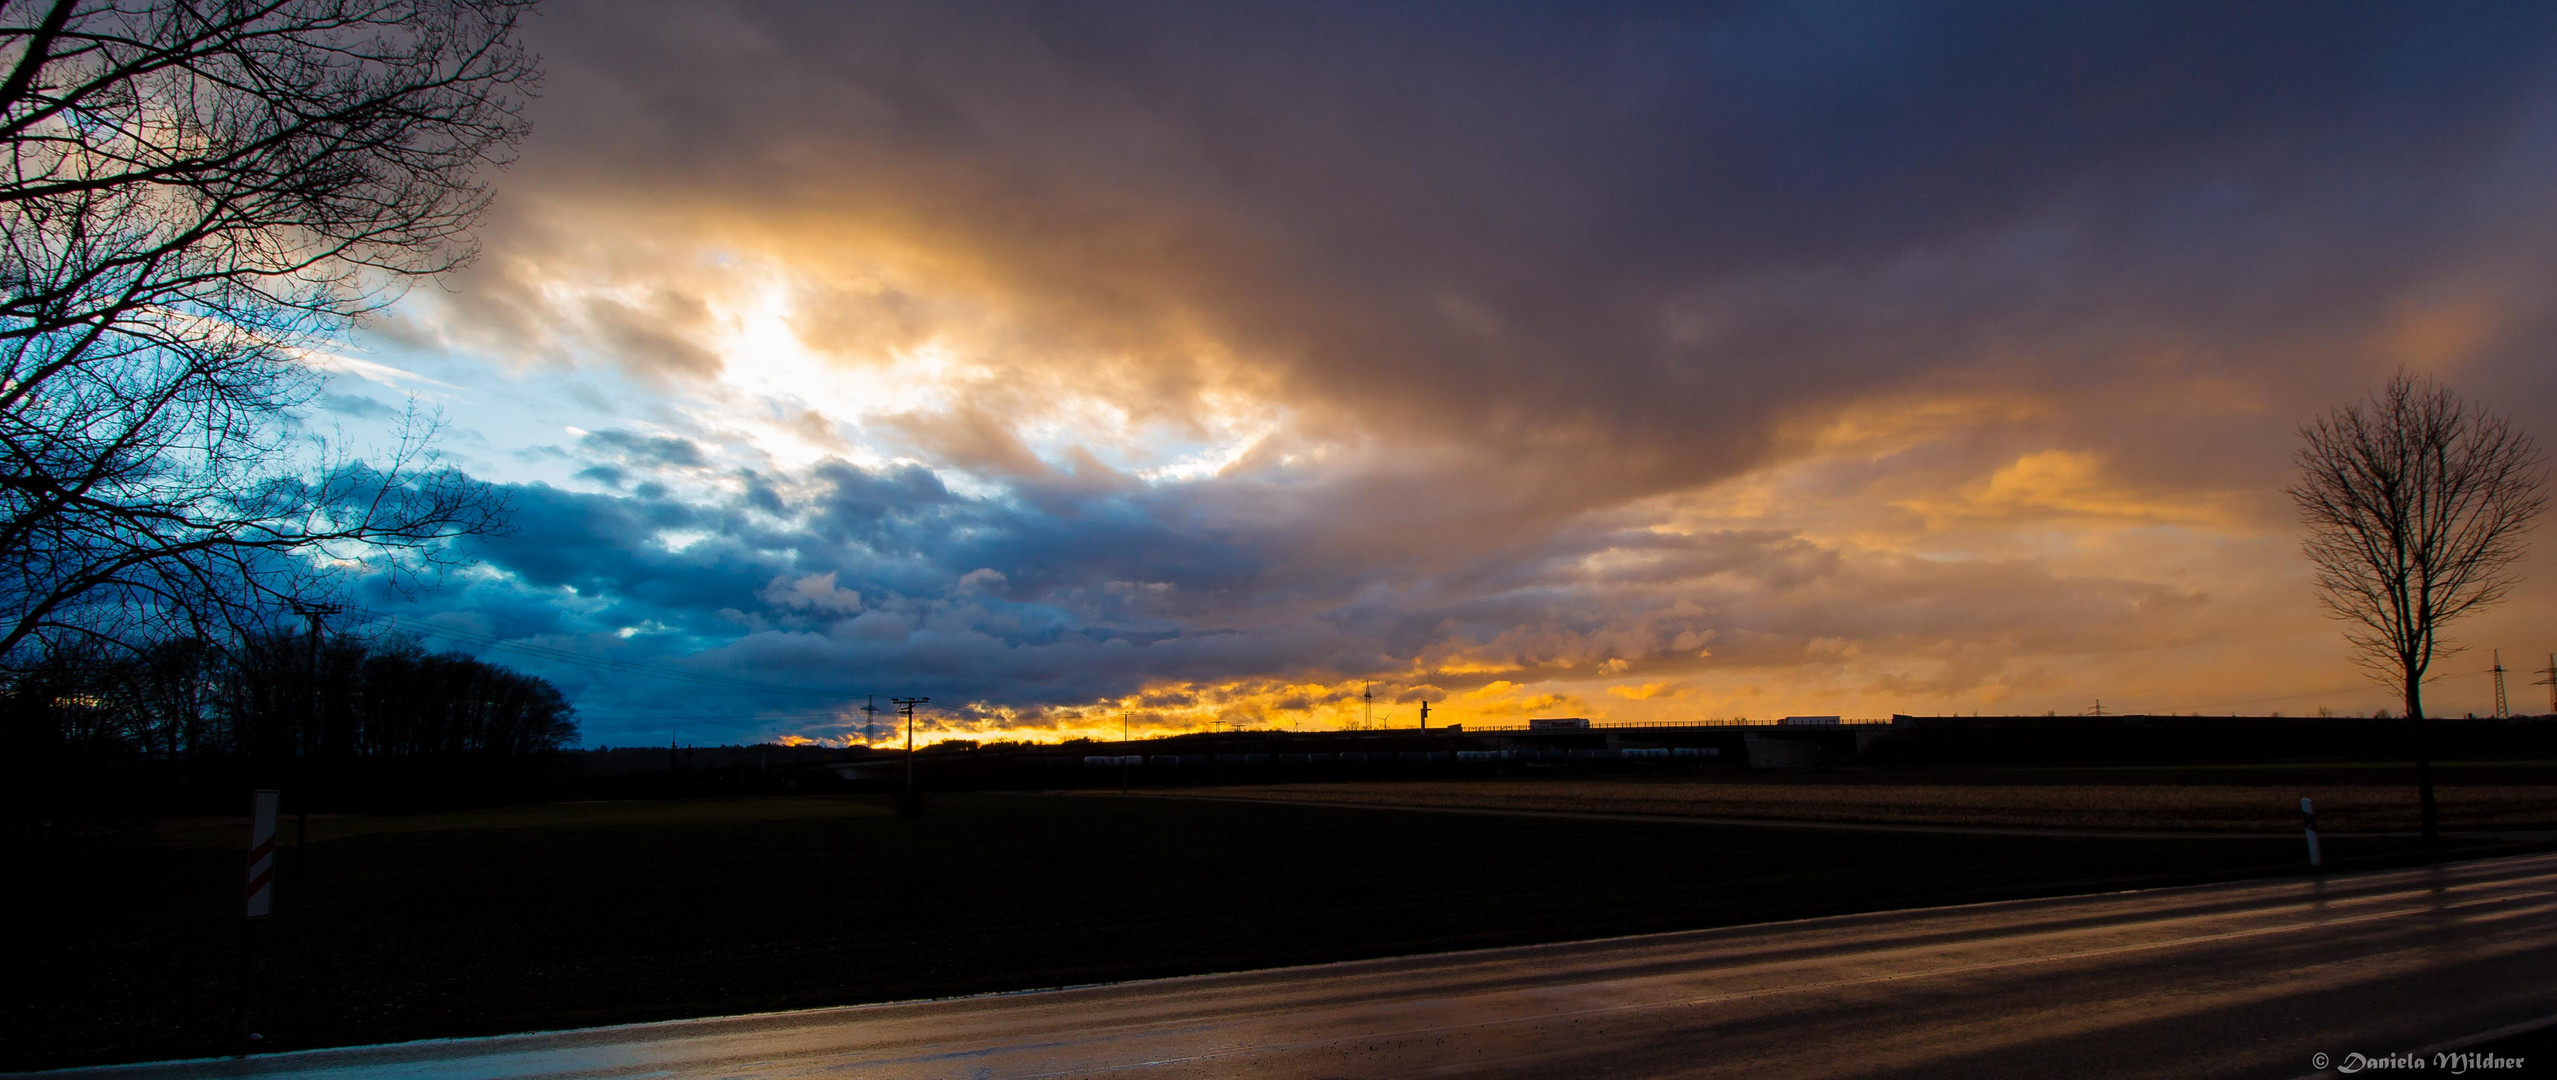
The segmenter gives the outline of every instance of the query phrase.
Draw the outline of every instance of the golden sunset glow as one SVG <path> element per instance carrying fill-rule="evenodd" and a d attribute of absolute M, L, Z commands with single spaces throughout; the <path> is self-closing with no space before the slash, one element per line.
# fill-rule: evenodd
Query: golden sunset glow
<path fill-rule="evenodd" d="M 2157 175 L 2116 187 L 2044 176 L 2005 157 L 2044 138 L 2021 120 L 1994 145 L 1942 143 L 1994 197 L 1951 191 L 1877 219 L 1860 208 L 1934 175 L 1897 158 L 1838 175 L 1834 197 L 1698 164 L 1813 138 L 1802 125 L 1672 135 L 1661 165 L 1610 112 L 1490 114 L 1283 64 L 1302 85 L 1187 69 L 1177 88 L 1060 58 L 1029 28 L 965 47 L 904 26 L 845 56 L 808 56 L 779 24 L 693 42 L 580 8 L 545 29 L 561 62 L 537 120 L 574 134 L 533 144 L 508 182 L 477 267 L 391 311 L 338 378 L 348 394 L 420 393 L 471 432 L 455 452 L 543 516 L 471 592 L 424 601 L 493 632 L 615 648 L 812 692 L 709 704 L 677 688 L 595 683 L 579 691 L 594 733 L 704 723 L 740 737 L 849 738 L 865 696 L 929 692 L 934 736 L 1058 738 L 1131 732 L 1357 724 L 1371 684 L 1378 708 L 1478 724 L 1551 714 L 1653 720 L 1913 712 L 2372 710 L 2388 695 L 2358 678 L 2312 597 L 2285 488 L 2298 423 L 2403 368 L 2437 373 L 2538 425 L 2556 416 L 2536 272 L 2540 201 L 2394 173 L 2411 224 L 2509 204 L 2491 231 L 2335 224 L 2352 198 L 2332 167 L 2356 143 L 2307 141 L 2251 165 L 2166 145 L 2133 155 Z M 2557 644 L 2556 579 L 2535 556 L 2523 595 L 2457 631 L 2468 644 L 2531 656 Z M 737 101 L 683 99 L 646 71 L 755 71 Z M 2526 175 L 2518 142 L 2440 135 L 2482 175 Z M 1528 77 L 1559 101 L 1614 76 L 1568 66 Z M 2442 672 L 2444 703 L 2471 708 L 2486 685 L 2463 657 Z M 2098 143 L 2042 148 L 2094 177 L 2117 170 Z M 2389 260 L 2381 235 L 2440 237 L 2425 260 Z M 617 529 L 651 538 L 645 559 L 596 554 Z M 1306 120 L 1269 96 L 1359 105 Z M 896 59 L 918 49 L 956 66 L 927 78 Z M 1549 169 L 1567 143 L 1610 168 Z"/>

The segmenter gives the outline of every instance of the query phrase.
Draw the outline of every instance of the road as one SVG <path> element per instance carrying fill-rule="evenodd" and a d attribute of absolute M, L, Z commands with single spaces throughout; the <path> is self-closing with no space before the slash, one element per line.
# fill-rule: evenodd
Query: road
<path fill-rule="evenodd" d="M 2557 855 L 2533 855 L 2425 868 L 1871 914 L 1702 931 L 945 1000 L 136 1067 L 59 1075 L 325 1077 L 1388 1077 L 1971 1077 L 2022 1076 L 2291 1077 L 2315 1074 L 2311 1055 L 2404 1053 L 2557 1013 Z"/>

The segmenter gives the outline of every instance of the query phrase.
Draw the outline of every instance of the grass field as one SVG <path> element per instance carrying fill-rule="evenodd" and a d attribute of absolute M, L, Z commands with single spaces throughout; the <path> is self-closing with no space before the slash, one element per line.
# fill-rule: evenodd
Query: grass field
<path fill-rule="evenodd" d="M 2419 820 L 2411 767 L 2397 764 L 2320 763 L 2289 765 L 1830 771 L 1798 774 L 1722 774 L 1522 777 L 1461 782 L 1434 781 L 1237 785 L 1200 790 L 1198 794 L 1314 803 L 1906 824 L 2233 832 L 2298 830 L 2300 797 L 2314 799 L 2322 829 L 2329 832 L 2413 831 Z M 2437 802 L 2444 827 L 2456 830 L 2557 830 L 2557 763 L 2448 763 L 2437 770 Z"/>
<path fill-rule="evenodd" d="M 278 1049 L 843 1004 L 1684 928 L 2297 870 L 2297 840 L 2133 840 L 1832 832 L 1088 796 L 944 795 L 925 818 L 897 818 L 871 802 L 842 798 L 568 804 L 417 817 L 314 819 L 307 866 L 287 854 L 273 918 L 260 927 L 254 1026 Z M 169 826 L 145 839 L 44 868 L 28 879 L 38 928 L 12 948 L 0 1069 L 210 1054 L 235 1046 L 242 823 Z M 2344 866 L 2405 858 L 2411 844 L 2377 838 L 2332 843 L 2329 857 Z"/>

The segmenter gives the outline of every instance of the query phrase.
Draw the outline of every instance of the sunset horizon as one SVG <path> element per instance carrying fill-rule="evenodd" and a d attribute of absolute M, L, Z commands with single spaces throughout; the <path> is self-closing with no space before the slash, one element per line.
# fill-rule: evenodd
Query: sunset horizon
<path fill-rule="evenodd" d="M 2266 1077 L 2403 1069 L 2517 1077 L 2557 1053 L 2557 186 L 2557 5 L 1010 0 L 41 0 L 0 13 L 0 807 L 32 915 L 0 991 L 0 1072 L 65 1080 L 213 1078 L 1546 1078 Z"/>
<path fill-rule="evenodd" d="M 1227 726 L 1339 726 L 1375 711 L 1477 725 L 1553 715 L 1624 721 L 1974 713 L 2355 713 L 2396 707 L 2318 606 L 2287 489 L 2301 425 L 2407 371 L 2427 375 L 2543 434 L 2557 414 L 2546 179 L 2557 90 L 2543 75 L 2557 27 L 2535 12 L 2451 21 L 2372 11 L 2303 21 L 2194 8 L 1832 23 L 1808 10 L 1509 9 L 1465 19 L 1432 9 L 859 9 L 550 5 L 526 30 L 549 71 L 471 264 L 362 324 L 305 423 L 375 440 L 411 401 L 443 419 L 442 451 L 512 504 L 512 533 L 466 541 L 474 566 L 410 596 L 361 581 L 333 631 L 394 630 L 550 679 L 575 706 L 586 745 L 857 738 L 866 700 L 928 696 L 923 736 L 1043 740 Z M 2522 709 L 2557 642 L 2557 576 L 2536 550 L 2513 599 L 2455 624 L 2430 691 L 2442 715 L 2491 712 L 2490 658 L 2499 651 Z"/>

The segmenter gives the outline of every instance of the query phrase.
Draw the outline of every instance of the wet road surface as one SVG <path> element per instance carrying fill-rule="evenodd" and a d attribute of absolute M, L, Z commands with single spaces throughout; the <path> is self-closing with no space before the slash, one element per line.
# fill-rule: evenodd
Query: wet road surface
<path fill-rule="evenodd" d="M 2312 1055 L 2398 1054 L 2557 1014 L 2557 855 L 2534 855 L 2421 868 L 1870 914 L 1691 932 L 934 1001 L 70 1072 L 50 1075 L 328 1077 L 961 1077 L 1957 1077 L 2030 1076 L 2287 1077 L 2316 1074 Z"/>

